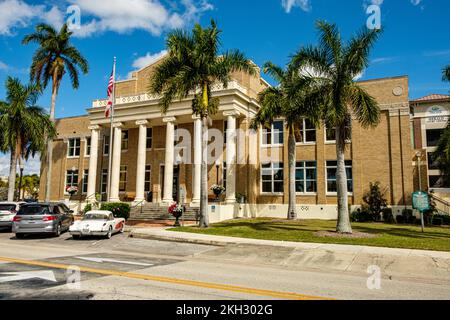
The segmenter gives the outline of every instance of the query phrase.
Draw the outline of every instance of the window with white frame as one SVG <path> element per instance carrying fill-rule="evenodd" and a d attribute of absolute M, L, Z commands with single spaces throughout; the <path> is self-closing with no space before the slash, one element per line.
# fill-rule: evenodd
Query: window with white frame
<path fill-rule="evenodd" d="M 91 137 L 87 137 L 86 139 L 85 152 L 85 156 L 90 156 L 91 154 Z"/>
<path fill-rule="evenodd" d="M 145 186 L 144 188 L 145 192 L 150 192 L 152 191 L 151 184 L 151 165 L 146 165 L 145 170 Z"/>
<path fill-rule="evenodd" d="M 284 121 L 280 120 L 279 121 L 275 121 L 271 124 L 269 128 L 265 127 L 263 127 L 262 132 L 262 145 L 265 146 L 282 145 L 284 142 Z"/>
<path fill-rule="evenodd" d="M 336 193 L 337 191 L 337 161 L 327 161 L 326 163 L 327 181 L 327 193 Z M 347 176 L 347 184 L 348 192 L 352 193 L 353 191 L 353 179 L 352 166 L 352 162 L 350 159 L 349 161 L 345 161 L 345 165 Z"/>
<path fill-rule="evenodd" d="M 299 143 L 305 144 L 312 143 L 316 143 L 316 128 L 314 124 L 310 121 L 307 119 L 303 119 L 300 125 L 298 132 L 296 132 L 296 142 Z"/>
<path fill-rule="evenodd" d="M 108 175 L 108 169 L 104 169 L 102 170 L 101 183 L 101 192 L 102 194 L 106 194 L 107 193 Z"/>
<path fill-rule="evenodd" d="M 78 186 L 79 171 L 77 170 L 68 170 L 66 174 L 66 187 L 69 186 Z"/>
<path fill-rule="evenodd" d="M 82 191 L 83 194 L 86 194 L 88 190 L 88 184 L 89 172 L 88 170 L 84 170 L 83 176 Z"/>
<path fill-rule="evenodd" d="M 307 162 L 303 161 L 296 163 L 296 193 L 301 193 L 305 194 L 310 193 L 317 193 L 317 166 L 315 161 Z"/>
<path fill-rule="evenodd" d="M 124 130 L 123 132 L 122 130 L 122 136 L 121 147 L 122 151 L 124 151 L 128 150 L 129 138 L 129 132 L 128 130 Z"/>
<path fill-rule="evenodd" d="M 146 148 L 148 149 L 152 149 L 153 143 L 153 128 L 147 128 L 146 144 Z"/>
<path fill-rule="evenodd" d="M 336 141 L 336 129 L 332 128 L 329 128 L 325 127 L 325 132 L 326 142 L 333 143 L 337 142 Z"/>
<path fill-rule="evenodd" d="M 78 157 L 80 156 L 81 144 L 81 139 L 79 138 L 73 138 L 68 140 L 68 157 Z"/>
<path fill-rule="evenodd" d="M 127 187 L 127 166 L 120 166 L 120 174 L 119 187 L 119 191 L 121 192 L 125 192 Z"/>
<path fill-rule="evenodd" d="M 262 189 L 262 193 L 284 193 L 284 172 L 283 163 L 270 163 L 268 164 L 263 164 L 261 172 Z"/>
<path fill-rule="evenodd" d="M 103 154 L 105 155 L 109 155 L 110 147 L 110 136 L 104 136 L 103 145 Z"/>

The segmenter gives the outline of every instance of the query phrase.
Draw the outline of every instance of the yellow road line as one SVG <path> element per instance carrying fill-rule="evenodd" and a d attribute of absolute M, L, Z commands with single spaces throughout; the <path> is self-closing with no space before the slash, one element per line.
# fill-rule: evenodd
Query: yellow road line
<path fill-rule="evenodd" d="M 204 288 L 211 289 L 249 294 L 254 295 L 285 299 L 296 300 L 330 300 L 332 299 L 322 297 L 303 295 L 295 293 L 283 292 L 250 288 L 236 286 L 188 280 L 165 277 L 156 276 L 111 270 L 77 266 L 82 272 L 92 273 L 96 274 L 112 276 L 117 276 L 127 278 L 167 283 Z M 40 261 L 34 261 L 26 260 L 4 257 L 0 257 L 0 261 L 11 263 L 57 269 L 67 269 L 74 266 Z"/>

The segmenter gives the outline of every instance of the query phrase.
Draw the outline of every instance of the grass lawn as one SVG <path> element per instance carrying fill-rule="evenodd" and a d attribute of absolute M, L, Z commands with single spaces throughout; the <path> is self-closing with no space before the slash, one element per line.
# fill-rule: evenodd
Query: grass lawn
<path fill-rule="evenodd" d="M 299 221 L 287 221 L 262 218 L 263 219 L 242 220 L 244 219 L 229 221 L 212 225 L 209 229 L 200 229 L 196 227 L 173 228 L 171 231 L 178 231 L 214 235 L 247 238 L 270 240 L 302 242 L 321 243 L 327 243 L 384 247 L 416 249 L 442 251 L 450 251 L 450 228 L 426 228 L 424 233 L 421 232 L 420 226 L 396 225 L 392 225 L 379 223 L 352 223 L 353 231 L 372 235 L 374 237 L 366 238 L 353 238 L 325 237 L 315 234 L 319 232 L 335 231 L 336 221 L 305 220 Z"/>

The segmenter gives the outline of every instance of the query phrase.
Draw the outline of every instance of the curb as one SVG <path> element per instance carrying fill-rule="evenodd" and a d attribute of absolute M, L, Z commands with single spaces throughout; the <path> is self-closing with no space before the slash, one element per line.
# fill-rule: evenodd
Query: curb
<path fill-rule="evenodd" d="M 193 239 L 184 238 L 167 236 L 158 235 L 142 233 L 136 232 L 136 230 L 125 231 L 130 234 L 129 235 L 130 238 L 134 238 L 152 240 L 164 241 L 181 243 L 185 243 L 205 245 L 219 246 L 222 247 L 229 245 L 239 245 L 239 242 L 227 242 L 211 240 Z"/>

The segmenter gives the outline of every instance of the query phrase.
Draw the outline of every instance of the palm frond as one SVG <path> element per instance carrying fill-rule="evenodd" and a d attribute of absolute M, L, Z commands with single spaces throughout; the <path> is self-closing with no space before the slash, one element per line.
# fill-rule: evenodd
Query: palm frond
<path fill-rule="evenodd" d="M 380 117 L 381 113 L 380 108 L 376 100 L 366 91 L 357 84 L 353 84 L 353 85 L 349 87 L 347 95 L 349 99 L 348 103 L 352 106 L 354 112 L 362 126 L 366 128 L 369 127 L 373 127 L 378 125 L 380 121 Z"/>
<path fill-rule="evenodd" d="M 448 66 L 447 67 L 443 69 L 443 81 L 449 81 L 450 83 L 450 65 Z"/>

